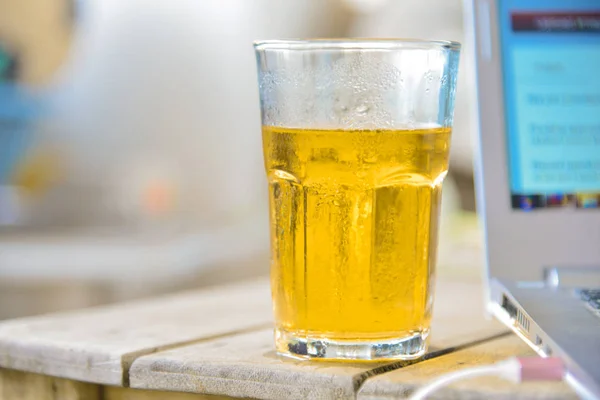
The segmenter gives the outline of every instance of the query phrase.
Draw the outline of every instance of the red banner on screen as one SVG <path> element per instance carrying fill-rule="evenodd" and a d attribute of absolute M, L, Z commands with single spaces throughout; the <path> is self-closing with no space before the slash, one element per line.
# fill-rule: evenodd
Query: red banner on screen
<path fill-rule="evenodd" d="M 596 32 L 600 33 L 600 12 L 590 12 L 552 13 L 511 13 L 512 30 L 515 32 Z"/>

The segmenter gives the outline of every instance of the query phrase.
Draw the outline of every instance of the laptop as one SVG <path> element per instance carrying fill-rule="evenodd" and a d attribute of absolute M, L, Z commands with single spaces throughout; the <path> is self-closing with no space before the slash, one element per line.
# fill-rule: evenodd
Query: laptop
<path fill-rule="evenodd" d="M 489 312 L 508 326 L 542 356 L 558 356 L 564 360 L 569 371 L 567 378 L 583 398 L 600 399 L 600 0 L 468 0 L 469 17 L 466 21 L 471 33 L 477 76 L 477 103 L 478 127 L 475 175 L 478 210 L 484 225 L 487 269 L 487 299 Z"/>

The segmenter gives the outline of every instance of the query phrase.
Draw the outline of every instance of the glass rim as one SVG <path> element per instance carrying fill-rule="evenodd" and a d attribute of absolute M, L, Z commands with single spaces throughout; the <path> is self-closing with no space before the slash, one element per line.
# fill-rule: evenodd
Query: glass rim
<path fill-rule="evenodd" d="M 396 38 L 380 38 L 376 39 L 368 38 L 328 39 L 322 38 L 316 39 L 262 40 L 257 40 L 253 42 L 254 47 L 256 51 L 273 50 L 390 50 L 413 49 L 431 50 L 432 49 L 444 49 L 458 52 L 461 48 L 461 43 L 455 41 L 437 40 L 412 39 Z"/>

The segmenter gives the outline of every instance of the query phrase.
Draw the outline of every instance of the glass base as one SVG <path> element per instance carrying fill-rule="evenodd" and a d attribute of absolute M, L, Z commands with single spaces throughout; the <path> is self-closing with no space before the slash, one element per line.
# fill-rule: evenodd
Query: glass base
<path fill-rule="evenodd" d="M 298 359 L 328 360 L 363 361 L 379 361 L 410 360 L 419 358 L 426 352 L 428 331 L 415 332 L 410 336 L 396 339 L 351 341 L 347 340 L 331 340 L 318 337 L 299 336 L 280 329 L 275 329 L 275 341 L 277 354 Z"/>

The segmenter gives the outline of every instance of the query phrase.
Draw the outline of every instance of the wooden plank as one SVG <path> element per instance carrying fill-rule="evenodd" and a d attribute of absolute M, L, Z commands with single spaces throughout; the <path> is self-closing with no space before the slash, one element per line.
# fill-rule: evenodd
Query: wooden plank
<path fill-rule="evenodd" d="M 102 400 L 101 394 L 102 392 L 101 387 L 97 385 L 41 375 L 0 368 L 0 400 Z"/>
<path fill-rule="evenodd" d="M 535 356 L 534 352 L 516 336 L 510 335 L 505 337 L 413 365 L 386 373 L 367 380 L 360 390 L 357 400 L 383 400 L 407 398 L 415 389 L 429 382 L 442 374 L 472 366 L 490 364 L 514 356 Z M 517 385 L 495 377 L 481 377 L 475 379 L 459 381 L 431 395 L 428 399 L 462 399 L 466 400 L 475 399 L 498 400 L 559 400 L 578 399 L 576 395 L 564 382 L 527 382 Z"/>
<path fill-rule="evenodd" d="M 103 393 L 103 400 L 234 400 L 230 397 L 197 394 L 153 391 L 132 389 L 119 387 L 105 387 Z"/>
<path fill-rule="evenodd" d="M 151 391 L 109 386 L 103 386 L 71 380 L 12 370 L 0 369 L 0 400 L 165 400 L 231 400 L 231 397 L 196 394 Z"/>
<path fill-rule="evenodd" d="M 138 356 L 221 335 L 257 329 L 272 325 L 270 292 L 267 280 L 258 280 L 248 282 L 147 300 L 59 314 L 0 322 L 0 367 L 2 367 L 89 382 L 112 385 L 126 385 L 129 365 Z"/>
<path fill-rule="evenodd" d="M 178 348 L 138 358 L 132 365 L 130 372 L 131 387 L 147 389 L 201 393 L 267 399 L 302 399 L 309 398 L 330 399 L 354 398 L 356 391 L 363 381 L 374 373 L 400 367 L 412 362 L 402 362 L 387 364 L 306 362 L 277 357 L 273 350 L 273 340 L 271 328 L 256 332 L 237 335 Z M 451 282 L 441 282 L 438 286 L 437 295 L 440 306 L 434 317 L 431 350 L 435 352 L 481 340 L 506 331 L 500 324 L 484 319 L 480 285 Z M 465 305 L 459 309 L 453 306 L 459 303 Z"/>
<path fill-rule="evenodd" d="M 130 371 L 130 379 L 131 387 L 158 390 L 199 393 L 268 399 L 326 399 L 330 398 L 343 399 L 353 399 L 360 376 L 371 369 L 370 365 L 317 362 L 311 363 L 278 357 L 273 350 L 273 334 L 269 329 L 175 349 L 152 356 L 141 357 L 134 362 Z"/>

